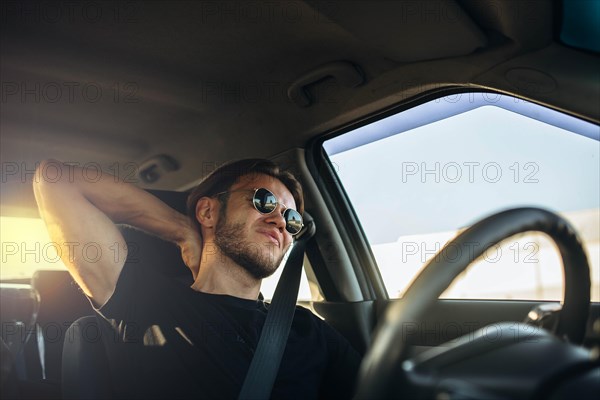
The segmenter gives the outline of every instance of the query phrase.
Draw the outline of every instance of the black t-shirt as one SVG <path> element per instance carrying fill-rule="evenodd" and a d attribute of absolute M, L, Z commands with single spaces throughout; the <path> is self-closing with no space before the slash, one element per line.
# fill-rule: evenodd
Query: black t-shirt
<path fill-rule="evenodd" d="M 195 291 L 186 285 L 136 264 L 126 263 L 118 280 L 115 291 L 107 303 L 98 310 L 108 355 L 112 379 L 117 396 L 124 398 L 164 398 L 233 399 L 237 398 L 258 342 L 268 309 L 263 302 Z M 272 393 L 272 399 L 348 398 L 352 396 L 360 358 L 358 354 L 340 334 L 305 308 L 297 306 L 288 341 Z"/>

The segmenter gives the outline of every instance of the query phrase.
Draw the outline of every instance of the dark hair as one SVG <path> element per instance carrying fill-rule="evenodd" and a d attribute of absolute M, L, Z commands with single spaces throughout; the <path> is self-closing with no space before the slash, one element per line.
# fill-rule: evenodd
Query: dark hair
<path fill-rule="evenodd" d="M 244 176 L 255 174 L 262 174 L 270 176 L 282 182 L 291 193 L 294 199 L 298 212 L 303 213 L 304 209 L 303 191 L 300 183 L 292 173 L 283 169 L 278 165 L 271 161 L 266 159 L 245 159 L 227 163 L 221 166 L 212 172 L 201 181 L 190 193 L 187 200 L 187 211 L 188 215 L 194 222 L 198 230 L 200 230 L 200 225 L 195 216 L 196 205 L 199 199 L 203 197 L 210 197 L 222 192 L 227 191 Z"/>

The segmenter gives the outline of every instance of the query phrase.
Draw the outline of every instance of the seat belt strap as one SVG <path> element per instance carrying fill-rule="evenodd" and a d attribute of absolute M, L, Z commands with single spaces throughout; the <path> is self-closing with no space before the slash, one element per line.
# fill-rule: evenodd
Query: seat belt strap
<path fill-rule="evenodd" d="M 295 311 L 305 251 L 307 241 L 315 234 L 315 228 L 312 219 L 308 214 L 304 213 L 305 228 L 300 237 L 294 244 L 275 291 L 261 334 L 259 341 L 239 396 L 239 400 L 249 400 L 266 399 L 270 397 L 283 355 L 289 334 Z"/>

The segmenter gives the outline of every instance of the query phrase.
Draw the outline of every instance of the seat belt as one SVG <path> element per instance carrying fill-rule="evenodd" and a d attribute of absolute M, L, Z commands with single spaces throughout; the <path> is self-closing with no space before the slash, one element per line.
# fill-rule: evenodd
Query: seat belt
<path fill-rule="evenodd" d="M 275 291 L 255 352 L 238 398 L 242 400 L 265 400 L 270 397 L 286 345 L 294 315 L 297 299 L 305 251 L 307 242 L 313 237 L 316 230 L 312 217 L 306 211 L 303 215 L 304 225 L 303 231 L 298 234 Z"/>

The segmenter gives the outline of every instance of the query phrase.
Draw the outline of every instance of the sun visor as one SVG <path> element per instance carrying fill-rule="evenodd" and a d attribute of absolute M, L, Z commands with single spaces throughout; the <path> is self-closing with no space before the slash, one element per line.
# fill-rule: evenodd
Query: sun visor
<path fill-rule="evenodd" d="M 342 8 L 340 3 L 307 1 L 318 13 L 338 25 L 357 39 L 379 52 L 385 57 L 398 62 L 411 62 L 450 57 L 468 55 L 487 44 L 487 37 L 455 1 L 392 1 L 344 2 Z"/>

